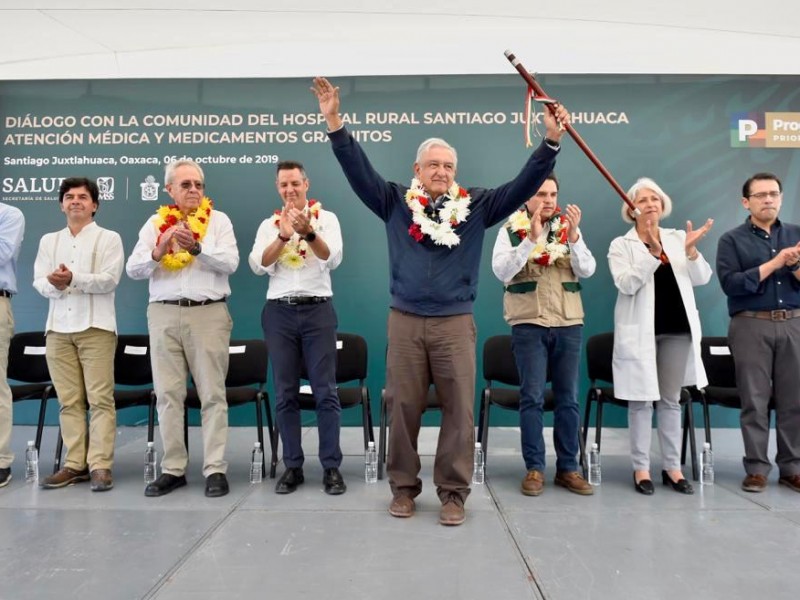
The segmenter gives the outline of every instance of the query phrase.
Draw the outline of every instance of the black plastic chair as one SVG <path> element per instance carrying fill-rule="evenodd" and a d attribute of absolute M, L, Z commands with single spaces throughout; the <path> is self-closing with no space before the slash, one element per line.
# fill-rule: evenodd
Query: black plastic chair
<path fill-rule="evenodd" d="M 37 450 L 41 448 L 41 444 L 48 400 L 57 397 L 55 389 L 51 381 L 45 354 L 46 343 L 44 331 L 17 333 L 11 338 L 9 348 L 7 374 L 7 378 L 21 383 L 10 385 L 12 396 L 12 402 L 28 400 L 36 400 L 40 402 L 35 442 Z"/>
<path fill-rule="evenodd" d="M 154 432 L 156 401 L 156 396 L 153 386 L 153 379 L 151 357 L 151 351 L 148 334 L 141 335 L 123 334 L 118 336 L 114 362 L 115 389 L 114 394 L 115 408 L 119 410 L 131 407 L 142 406 L 148 407 L 148 429 L 147 442 L 154 441 Z"/>
<path fill-rule="evenodd" d="M 705 442 L 712 444 L 709 406 L 713 405 L 737 410 L 741 410 L 742 405 L 736 382 L 735 364 L 726 337 L 704 336 L 701 340 L 701 355 L 709 384 L 701 390 L 695 387 L 689 388 L 693 402 L 697 402 L 702 406 L 704 423 Z M 774 410 L 774 400 L 770 399 L 769 410 Z M 684 437 L 683 452 L 686 448 L 686 441 Z"/>
<path fill-rule="evenodd" d="M 156 396 L 153 387 L 153 378 L 150 352 L 149 336 L 145 334 L 122 334 L 118 335 L 114 361 L 114 377 L 115 381 L 114 398 L 115 407 L 117 411 L 129 408 L 144 406 L 148 408 L 148 425 L 147 442 L 154 441 L 154 432 L 156 401 Z M 63 447 L 63 439 L 59 428 L 55 457 L 54 472 L 60 469 Z"/>
<path fill-rule="evenodd" d="M 614 339 L 613 332 L 598 334 L 589 338 L 586 347 L 588 374 L 590 381 L 590 386 L 587 396 L 583 428 L 583 442 L 585 447 L 587 440 L 592 404 L 596 404 L 595 429 L 595 442 L 601 449 L 601 441 L 603 406 L 607 404 L 627 408 L 628 402 L 614 396 L 612 360 Z M 680 404 L 684 405 L 683 434 L 684 441 L 688 436 L 691 447 L 691 453 L 692 475 L 694 480 L 698 480 L 698 470 L 691 401 L 691 394 L 685 389 L 681 389 L 681 395 Z M 681 457 L 681 464 L 685 464 L 686 459 L 684 450 Z M 598 382 L 604 382 L 611 385 L 601 386 Z"/>
<path fill-rule="evenodd" d="M 496 335 L 485 340 L 483 351 L 483 376 L 486 382 L 481 398 L 478 434 L 484 453 L 484 457 L 488 462 L 488 441 L 490 410 L 492 405 L 518 412 L 520 407 L 520 379 L 512 349 L 511 335 Z M 585 478 L 587 474 L 584 439 L 579 430 L 578 435 L 580 453 L 578 458 Z M 552 389 L 546 388 L 544 398 L 543 411 L 555 411 L 555 401 Z M 547 381 L 552 380 L 548 371 Z"/>
<path fill-rule="evenodd" d="M 355 408 L 360 407 L 362 412 L 362 422 L 364 445 L 365 450 L 370 441 L 374 442 L 374 435 L 369 393 L 366 383 L 368 367 L 368 348 L 364 338 L 356 334 L 337 332 L 337 348 L 336 381 L 338 397 L 342 409 Z M 302 392 L 298 395 L 300 410 L 316 411 L 316 403 L 312 393 Z M 308 381 L 308 375 L 306 366 L 303 360 L 301 370 L 301 379 Z M 357 381 L 355 386 L 342 385 Z"/>
<path fill-rule="evenodd" d="M 387 457 L 387 445 L 389 421 L 385 387 L 381 392 L 381 399 L 379 425 L 378 469 L 378 479 L 383 479 Z M 441 410 L 442 406 L 437 395 L 435 387 L 431 385 L 428 390 L 427 401 L 426 407 L 424 412 L 430 410 Z"/>
<path fill-rule="evenodd" d="M 264 388 L 266 384 L 267 376 L 268 356 L 265 342 L 261 339 L 252 339 L 248 340 L 231 340 L 228 372 L 225 380 L 227 404 L 232 407 L 254 402 L 257 427 L 257 437 L 263 450 L 262 475 L 266 475 L 266 448 L 264 443 L 263 422 L 263 414 L 266 413 L 271 455 L 270 477 L 275 478 L 277 462 L 277 437 L 273 423 L 268 394 Z M 184 431 L 185 443 L 188 451 L 188 409 L 200 409 L 201 405 L 197 390 L 192 384 L 187 390 L 184 418 Z"/>

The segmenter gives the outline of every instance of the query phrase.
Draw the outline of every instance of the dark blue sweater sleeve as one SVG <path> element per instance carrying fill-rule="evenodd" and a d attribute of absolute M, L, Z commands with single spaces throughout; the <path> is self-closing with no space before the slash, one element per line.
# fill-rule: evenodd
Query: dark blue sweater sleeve
<path fill-rule="evenodd" d="M 485 212 L 485 227 L 490 227 L 503 220 L 538 191 L 547 176 L 555 167 L 557 151 L 549 147 L 543 140 L 538 148 L 534 151 L 520 172 L 514 179 L 487 192 L 485 198 L 487 204 Z"/>
<path fill-rule="evenodd" d="M 403 193 L 398 186 L 387 182 L 375 171 L 362 148 L 348 132 L 344 127 L 329 133 L 333 151 L 352 189 L 367 207 L 385 222 L 389 219 L 399 196 Z"/>

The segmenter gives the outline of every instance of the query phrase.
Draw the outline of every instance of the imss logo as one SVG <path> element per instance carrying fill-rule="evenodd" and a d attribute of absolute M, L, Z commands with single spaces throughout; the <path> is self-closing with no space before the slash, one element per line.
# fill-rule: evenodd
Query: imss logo
<path fill-rule="evenodd" d="M 99 189 L 99 200 L 114 200 L 115 182 L 113 177 L 98 177 L 96 181 Z"/>

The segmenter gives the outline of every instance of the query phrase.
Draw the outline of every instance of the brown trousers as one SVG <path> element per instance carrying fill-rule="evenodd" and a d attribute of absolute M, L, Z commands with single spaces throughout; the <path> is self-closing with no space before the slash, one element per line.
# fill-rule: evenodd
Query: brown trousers
<path fill-rule="evenodd" d="M 426 407 L 429 385 L 433 383 L 442 408 L 441 425 L 434 466 L 434 480 L 440 500 L 444 503 L 450 495 L 456 495 L 463 503 L 470 491 L 474 443 L 474 423 L 473 414 L 476 366 L 475 348 L 476 328 L 471 314 L 442 317 L 423 317 L 392 309 L 388 321 L 388 344 L 386 386 L 386 397 L 390 420 L 389 451 L 387 470 L 392 491 L 395 496 L 401 494 L 415 497 L 421 492 L 422 483 L 418 476 L 421 467 L 417 447 L 422 415 Z"/>

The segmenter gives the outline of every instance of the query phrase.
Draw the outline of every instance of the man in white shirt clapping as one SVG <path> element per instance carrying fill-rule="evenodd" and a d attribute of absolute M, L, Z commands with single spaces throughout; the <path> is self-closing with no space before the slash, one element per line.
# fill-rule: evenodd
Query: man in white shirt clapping
<path fill-rule="evenodd" d="M 238 266 L 239 256 L 232 224 L 228 216 L 214 208 L 213 203 L 205 194 L 204 174 L 199 165 L 188 159 L 168 164 L 165 174 L 165 187 L 175 204 L 159 208 L 140 230 L 139 239 L 125 267 L 131 279 L 149 279 L 148 325 L 152 352 L 151 356 L 161 436 L 164 447 L 161 476 L 145 488 L 145 496 L 161 496 L 185 485 L 188 455 L 183 436 L 183 429 L 187 379 L 190 372 L 198 390 L 201 407 L 204 459 L 205 495 L 209 497 L 225 496 L 229 491 L 225 455 L 228 427 L 228 408 L 225 388 L 232 323 L 226 301 L 231 292 L 228 279 Z"/>
<path fill-rule="evenodd" d="M 286 469 L 276 485 L 276 494 L 292 493 L 304 481 L 303 468 L 304 457 L 301 445 L 301 423 L 298 395 L 301 360 L 305 362 L 316 407 L 319 439 L 319 458 L 324 471 L 323 482 L 325 492 L 331 495 L 344 494 L 346 487 L 339 469 L 342 459 L 340 444 L 340 405 L 336 388 L 336 340 L 337 318 L 333 305 L 330 271 L 338 267 L 342 259 L 342 240 L 338 219 L 331 211 L 323 210 L 320 202 L 307 198 L 309 181 L 301 162 L 285 161 L 278 164 L 276 186 L 284 207 L 261 223 L 249 259 L 250 268 L 258 275 L 268 274 L 270 278 L 267 301 L 262 313 L 262 326 L 270 354 L 276 398 L 277 424 L 283 446 L 283 459 Z"/>

